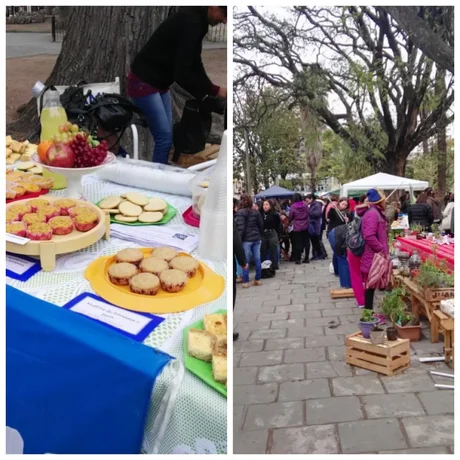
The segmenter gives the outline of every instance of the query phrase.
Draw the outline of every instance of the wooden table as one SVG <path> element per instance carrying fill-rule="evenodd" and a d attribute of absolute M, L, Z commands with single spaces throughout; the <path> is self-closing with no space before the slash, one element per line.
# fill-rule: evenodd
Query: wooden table
<path fill-rule="evenodd" d="M 454 363 L 454 317 L 451 316 L 439 310 L 433 312 L 431 324 L 431 339 L 432 343 L 438 343 L 439 339 L 439 333 L 443 334 L 444 338 L 444 346 L 445 360 L 447 364 L 451 363 L 453 367 Z"/>

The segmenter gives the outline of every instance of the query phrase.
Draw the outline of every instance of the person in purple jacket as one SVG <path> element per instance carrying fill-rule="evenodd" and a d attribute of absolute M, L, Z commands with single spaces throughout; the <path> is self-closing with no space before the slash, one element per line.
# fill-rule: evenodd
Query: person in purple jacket
<path fill-rule="evenodd" d="M 320 241 L 322 222 L 323 206 L 321 201 L 317 199 L 316 194 L 308 194 L 306 197 L 306 201 L 309 206 L 309 223 L 308 230 L 309 238 L 311 241 L 314 256 L 312 260 L 325 260 L 321 246 Z"/>
<path fill-rule="evenodd" d="M 293 252 L 293 259 L 296 264 L 301 264 L 302 251 L 305 246 L 306 250 L 306 258 L 304 259 L 304 263 L 309 263 L 308 257 L 310 246 L 308 231 L 309 215 L 309 206 L 304 202 L 302 197 L 299 193 L 295 193 L 293 197 L 293 203 L 290 208 L 289 216 L 289 220 L 293 228 L 291 233 L 292 237 L 293 247 L 292 254 Z"/>
<path fill-rule="evenodd" d="M 367 283 L 367 278 L 373 262 L 374 255 L 378 253 L 389 254 L 389 250 L 385 214 L 384 215 L 386 197 L 383 192 L 377 189 L 369 189 L 367 195 L 369 208 L 362 217 L 361 228 L 362 235 L 365 242 L 365 247 L 364 252 L 361 258 L 361 272 L 365 286 Z M 365 303 L 364 307 L 373 311 L 373 304 L 375 289 L 368 289 L 366 285 L 365 294 Z"/>

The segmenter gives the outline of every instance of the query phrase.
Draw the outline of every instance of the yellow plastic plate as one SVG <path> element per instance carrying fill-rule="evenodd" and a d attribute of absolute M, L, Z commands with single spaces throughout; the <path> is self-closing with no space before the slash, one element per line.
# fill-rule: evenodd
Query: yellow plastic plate
<path fill-rule="evenodd" d="M 187 369 L 224 396 L 227 397 L 227 389 L 224 384 L 214 381 L 212 374 L 212 363 L 202 361 L 188 355 L 187 338 L 189 329 L 192 328 L 204 330 L 203 320 L 200 320 L 184 329 L 183 334 L 184 360 L 184 364 Z M 228 310 L 219 310 L 214 313 L 226 314 Z"/>
<path fill-rule="evenodd" d="M 85 272 L 85 277 L 90 283 L 95 292 L 106 301 L 125 309 L 142 312 L 163 314 L 168 313 L 176 313 L 188 310 L 217 299 L 223 292 L 225 285 L 224 279 L 201 262 L 195 276 L 189 279 L 187 284 L 183 290 L 177 293 L 170 293 L 160 289 L 154 297 L 130 292 L 129 286 L 120 286 L 112 284 L 109 280 L 108 273 L 109 267 L 115 263 L 115 256 L 99 257 L 89 265 Z M 141 248 L 146 257 L 150 256 L 153 248 Z M 185 253 L 179 255 L 191 256 Z"/>

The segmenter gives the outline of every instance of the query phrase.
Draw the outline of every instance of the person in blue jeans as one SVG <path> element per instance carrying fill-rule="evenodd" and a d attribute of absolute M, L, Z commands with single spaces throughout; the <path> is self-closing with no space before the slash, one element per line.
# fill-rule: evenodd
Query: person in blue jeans
<path fill-rule="evenodd" d="M 253 208 L 253 200 L 247 195 L 243 195 L 240 200 L 239 207 L 235 215 L 235 223 L 242 242 L 247 262 L 253 258 L 256 271 L 254 280 L 252 284 L 255 286 L 262 286 L 261 278 L 262 274 L 261 259 L 261 247 L 263 231 L 263 223 L 262 218 L 258 210 Z M 243 288 L 249 288 L 249 265 L 243 269 Z"/>
<path fill-rule="evenodd" d="M 131 70 L 127 78 L 126 93 L 143 112 L 154 140 L 153 162 L 167 164 L 169 154 L 173 141 L 172 109 L 170 87 L 175 82 L 192 96 L 201 102 L 206 96 L 215 96 L 226 99 L 227 93 L 226 88 L 214 85 L 206 74 L 201 57 L 202 49 L 202 41 L 208 32 L 209 26 L 213 26 L 227 22 L 227 6 L 201 6 L 199 7 L 181 7 L 178 12 L 168 17 L 155 31 L 146 44 L 136 56 L 131 65 Z"/>

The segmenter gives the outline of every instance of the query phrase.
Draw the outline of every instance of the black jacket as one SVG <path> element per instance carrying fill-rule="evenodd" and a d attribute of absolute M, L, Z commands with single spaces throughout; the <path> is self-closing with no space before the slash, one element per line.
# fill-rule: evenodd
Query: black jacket
<path fill-rule="evenodd" d="M 266 213 L 262 211 L 261 216 L 263 220 L 264 231 L 265 230 L 275 230 L 279 236 L 281 232 L 281 219 L 279 213 L 272 211 L 273 212 Z"/>
<path fill-rule="evenodd" d="M 242 244 L 241 239 L 236 226 L 236 222 L 234 219 L 233 228 L 233 251 L 235 256 L 238 263 L 241 267 L 245 266 L 247 262 L 246 259 L 244 249 Z M 234 269 L 234 277 L 237 273 L 236 263 L 233 263 Z"/>
<path fill-rule="evenodd" d="M 155 31 L 147 43 L 136 56 L 131 66 L 132 72 L 141 80 L 159 90 L 166 90 L 175 82 L 197 99 L 213 93 L 213 85 L 206 73 L 201 59 L 202 47 L 202 42 L 208 31 L 207 7 L 189 7 L 182 8 L 163 22 Z"/>
<path fill-rule="evenodd" d="M 433 222 L 433 214 L 432 207 L 427 204 L 417 203 L 419 204 L 414 204 L 409 207 L 408 214 L 409 224 L 416 224 L 420 225 L 424 227 L 430 228 Z"/>
<path fill-rule="evenodd" d="M 349 213 L 345 211 L 345 212 L 340 211 L 336 208 L 334 207 L 332 208 L 331 208 L 328 214 L 328 218 L 329 220 L 327 229 L 328 233 L 335 228 L 346 223 L 345 218 L 346 215 L 350 220 L 350 215 Z"/>
<path fill-rule="evenodd" d="M 250 242 L 254 243 L 260 241 L 261 241 L 263 233 L 263 222 L 259 212 L 255 210 L 246 208 L 238 210 L 235 217 L 237 229 L 240 236 L 242 242 Z"/>

